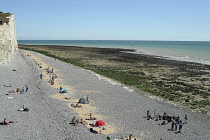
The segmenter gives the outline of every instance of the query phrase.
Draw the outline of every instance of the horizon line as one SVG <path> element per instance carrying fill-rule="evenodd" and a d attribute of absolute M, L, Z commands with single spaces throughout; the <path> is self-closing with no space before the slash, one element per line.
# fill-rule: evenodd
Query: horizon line
<path fill-rule="evenodd" d="M 118 39 L 114 40 L 116 39 L 111 40 L 109 39 L 95 39 L 97 40 L 89 39 L 72 39 L 74 40 L 69 39 L 70 42 L 70 40 L 73 41 L 80 41 L 78 40 L 83 41 L 83 40 L 86 41 L 173 41 L 188 42 L 210 42 L 210 40 L 208 41 L 206 41 L 202 40 L 204 41 L 194 40 L 137 40 L 125 39 L 127 40 Z M 24 40 L 31 41 L 29 40 L 40 41 L 54 41 L 52 40 L 61 41 L 67 41 L 67 39 L 16 39 L 19 40 Z"/>

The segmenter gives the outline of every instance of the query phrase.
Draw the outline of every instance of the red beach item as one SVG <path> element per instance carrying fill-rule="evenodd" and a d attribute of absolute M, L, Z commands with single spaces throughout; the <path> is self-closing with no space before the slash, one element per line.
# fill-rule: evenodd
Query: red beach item
<path fill-rule="evenodd" d="M 104 126 L 105 124 L 105 122 L 101 120 L 98 121 L 94 124 L 97 126 Z"/>

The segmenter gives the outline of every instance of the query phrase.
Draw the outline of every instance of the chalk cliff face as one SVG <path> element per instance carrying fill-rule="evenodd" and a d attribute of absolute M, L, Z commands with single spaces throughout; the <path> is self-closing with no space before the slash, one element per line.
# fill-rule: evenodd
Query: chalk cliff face
<path fill-rule="evenodd" d="M 3 63 L 9 62 L 12 55 L 17 49 L 18 47 L 16 37 L 16 33 L 15 16 L 13 15 L 9 15 L 11 16 L 7 17 L 9 20 L 9 22 L 2 23 L 2 25 L 0 25 L 0 64 Z"/>

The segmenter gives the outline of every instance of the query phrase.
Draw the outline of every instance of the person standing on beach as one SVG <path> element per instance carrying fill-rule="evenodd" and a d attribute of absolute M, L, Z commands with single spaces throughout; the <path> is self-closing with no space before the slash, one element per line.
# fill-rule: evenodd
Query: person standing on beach
<path fill-rule="evenodd" d="M 179 126 L 179 130 L 178 133 L 181 133 L 182 128 L 182 124 L 180 122 Z"/>
<path fill-rule="evenodd" d="M 149 117 L 150 111 L 151 110 L 147 110 L 147 119 Z"/>
<path fill-rule="evenodd" d="M 176 132 L 179 125 L 179 122 L 175 121 L 175 130 Z"/>
<path fill-rule="evenodd" d="M 89 95 L 87 95 L 86 99 L 89 105 Z"/>
<path fill-rule="evenodd" d="M 154 119 L 156 116 L 156 108 L 154 111 Z"/>
<path fill-rule="evenodd" d="M 169 130 L 173 131 L 174 129 L 174 121 L 172 121 L 171 125 L 171 129 Z"/>
<path fill-rule="evenodd" d="M 28 92 L 28 87 L 29 86 L 25 85 L 26 89 L 26 92 Z"/>
<path fill-rule="evenodd" d="M 40 78 L 41 80 L 43 76 L 41 75 L 43 74 L 40 74 Z"/>
<path fill-rule="evenodd" d="M 187 119 L 188 121 L 187 113 L 185 116 L 185 124 L 187 124 Z"/>
<path fill-rule="evenodd" d="M 24 87 L 23 87 L 21 92 L 24 92 Z"/>

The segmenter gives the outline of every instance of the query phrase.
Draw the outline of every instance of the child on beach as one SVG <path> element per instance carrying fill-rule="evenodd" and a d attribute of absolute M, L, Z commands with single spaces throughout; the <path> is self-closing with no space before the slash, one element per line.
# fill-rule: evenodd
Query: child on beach
<path fill-rule="evenodd" d="M 23 94 L 24 90 L 24 86 L 21 91 Z"/>

